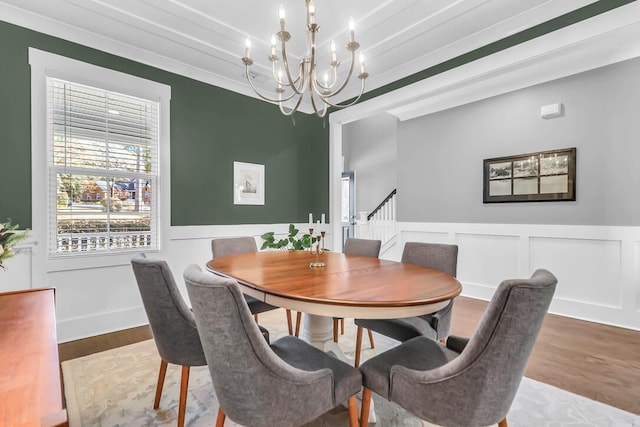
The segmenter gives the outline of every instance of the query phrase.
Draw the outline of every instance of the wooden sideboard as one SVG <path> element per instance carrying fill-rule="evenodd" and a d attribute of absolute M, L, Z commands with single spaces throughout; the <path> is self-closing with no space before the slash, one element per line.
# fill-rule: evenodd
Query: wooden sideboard
<path fill-rule="evenodd" d="M 61 380 L 56 333 L 54 289 L 35 289 L 15 292 L 0 293 L 0 427 L 49 427 L 68 426 L 66 411 L 63 407 Z"/>

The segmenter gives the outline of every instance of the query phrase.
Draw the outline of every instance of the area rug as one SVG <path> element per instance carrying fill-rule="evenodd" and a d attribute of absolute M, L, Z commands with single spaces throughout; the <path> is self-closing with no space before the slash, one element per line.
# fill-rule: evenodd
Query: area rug
<path fill-rule="evenodd" d="M 70 427 L 111 427 L 176 426 L 180 376 L 180 367 L 169 365 L 159 410 L 152 409 L 160 359 L 152 339 L 143 342 L 67 361 L 62 363 L 64 384 Z M 618 409 L 524 377 L 508 416 L 509 427 L 590 427 L 621 427 L 640 426 L 640 417 Z M 207 367 L 196 367 L 191 369 L 187 404 L 186 425 L 195 427 L 214 426 L 218 405 Z M 377 420 L 376 427 L 423 427 L 432 425 L 414 417 L 395 405 L 374 395 Z M 275 310 L 260 315 L 260 323 L 270 330 L 272 340 L 286 333 L 284 310 Z M 347 409 L 339 407 L 308 424 L 312 427 L 348 426 Z M 363 360 L 397 344 L 394 340 L 375 334 L 376 349 L 370 349 L 365 335 L 363 342 Z M 355 329 L 352 321 L 347 321 L 345 335 L 340 337 L 340 343 L 346 354 L 352 356 L 355 345 Z M 228 419 L 225 427 L 234 427 L 239 425 Z"/>

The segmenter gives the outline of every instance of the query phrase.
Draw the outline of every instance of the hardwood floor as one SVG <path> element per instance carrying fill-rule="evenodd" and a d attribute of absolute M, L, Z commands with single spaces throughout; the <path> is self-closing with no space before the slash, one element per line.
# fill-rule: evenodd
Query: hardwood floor
<path fill-rule="evenodd" d="M 640 332 L 548 314 L 533 350 L 525 371 L 527 377 L 558 387 L 636 414 L 640 414 Z M 63 361 L 152 338 L 148 327 L 144 326 L 67 343 L 59 345 L 60 360 Z M 485 301 L 462 297 L 457 297 L 453 312 L 452 335 L 471 336 L 487 305 Z"/>
<path fill-rule="evenodd" d="M 119 347 L 150 339 L 152 338 L 151 330 L 148 325 L 124 330 L 69 342 L 58 345 L 59 355 L 60 362 Z"/>
<path fill-rule="evenodd" d="M 640 414 L 640 332 L 551 314 L 547 315 L 525 370 L 525 376 L 636 414 Z M 471 336 L 485 309 L 487 302 L 469 298 L 457 297 L 454 307 L 451 333 L 455 335 Z"/>

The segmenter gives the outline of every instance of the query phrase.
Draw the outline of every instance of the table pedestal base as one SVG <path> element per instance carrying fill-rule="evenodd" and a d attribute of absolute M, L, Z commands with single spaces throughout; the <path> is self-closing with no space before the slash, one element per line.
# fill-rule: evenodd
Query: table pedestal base
<path fill-rule="evenodd" d="M 333 319 L 330 317 L 307 314 L 305 313 L 303 317 L 303 328 L 301 338 L 313 345 L 313 346 L 333 355 L 335 357 L 352 366 L 355 360 L 345 355 L 338 344 L 333 341 Z M 376 418 L 374 408 L 374 402 L 371 401 L 369 420 L 370 423 L 376 423 Z M 358 413 L 360 413 L 361 403 L 361 392 L 357 395 L 358 401 Z"/>

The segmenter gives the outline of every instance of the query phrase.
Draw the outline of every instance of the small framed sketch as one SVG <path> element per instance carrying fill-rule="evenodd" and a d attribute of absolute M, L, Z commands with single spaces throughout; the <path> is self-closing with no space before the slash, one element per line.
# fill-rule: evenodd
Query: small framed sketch
<path fill-rule="evenodd" d="M 265 205 L 265 170 L 264 165 L 239 162 L 234 162 L 234 177 L 233 181 L 234 205 Z"/>
<path fill-rule="evenodd" d="M 484 160 L 483 203 L 544 201 L 576 201 L 576 148 L 564 149 L 517 155 Z"/>

